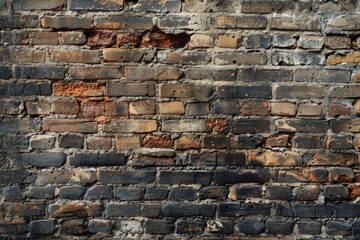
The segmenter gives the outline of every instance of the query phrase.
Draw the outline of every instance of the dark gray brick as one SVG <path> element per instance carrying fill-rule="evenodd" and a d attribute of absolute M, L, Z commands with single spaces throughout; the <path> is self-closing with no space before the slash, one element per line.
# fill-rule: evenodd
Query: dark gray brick
<path fill-rule="evenodd" d="M 238 224 L 238 228 L 240 233 L 249 234 L 259 234 L 265 231 L 265 226 L 264 222 L 260 221 L 250 220 L 240 220 Z"/>
<path fill-rule="evenodd" d="M 25 153 L 21 155 L 21 160 L 23 163 L 38 167 L 57 167 L 61 166 L 65 163 L 66 159 L 66 155 L 63 153 L 57 152 L 59 153 Z"/>
<path fill-rule="evenodd" d="M 216 205 L 208 204 L 203 204 L 181 203 L 167 203 L 162 206 L 162 212 L 165 217 L 186 217 L 195 216 L 212 217 L 215 215 Z"/>
<path fill-rule="evenodd" d="M 29 198 L 36 199 L 53 199 L 55 195 L 55 187 L 53 186 L 31 186 L 29 189 Z"/>
<path fill-rule="evenodd" d="M 97 185 L 98 186 L 93 186 L 89 188 L 86 192 L 84 196 L 84 199 L 94 200 L 111 199 L 112 199 L 113 195 L 113 187 L 109 186 L 105 186 Z"/>
<path fill-rule="evenodd" d="M 37 220 L 30 223 L 30 234 L 33 235 L 45 235 L 52 234 L 55 230 L 55 224 L 54 220 Z"/>
<path fill-rule="evenodd" d="M 115 189 L 115 197 L 120 200 L 125 201 L 132 201 L 141 200 L 143 196 L 143 190 L 142 188 L 128 187 L 119 187 Z"/>
<path fill-rule="evenodd" d="M 70 164 L 76 166 L 120 166 L 125 164 L 125 153 L 109 152 L 107 153 L 76 153 L 70 160 Z"/>
<path fill-rule="evenodd" d="M 196 189 L 190 188 L 175 188 L 177 189 L 172 189 L 170 190 L 169 199 L 171 201 L 194 201 L 198 198 Z"/>

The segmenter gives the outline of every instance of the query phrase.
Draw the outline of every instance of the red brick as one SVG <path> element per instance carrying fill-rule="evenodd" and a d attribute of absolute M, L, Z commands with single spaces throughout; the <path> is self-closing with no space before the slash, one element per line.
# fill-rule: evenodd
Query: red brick
<path fill-rule="evenodd" d="M 129 103 L 129 111 L 131 115 L 152 115 L 156 113 L 156 108 L 155 101 L 153 100 L 144 100 L 140 101 L 134 102 Z"/>
<path fill-rule="evenodd" d="M 190 135 L 182 135 L 181 137 L 175 140 L 175 149 L 199 149 L 200 147 L 200 143 L 197 138 L 194 137 Z"/>
<path fill-rule="evenodd" d="M 58 45 L 59 43 L 59 33 L 53 32 L 31 32 L 29 36 L 30 40 L 30 44 L 37 45 Z"/>
<path fill-rule="evenodd" d="M 112 139 L 109 137 L 90 137 L 86 139 L 87 144 L 87 148 L 91 150 L 100 150 L 98 149 L 105 150 L 110 150 L 112 146 Z"/>
<path fill-rule="evenodd" d="M 79 108 L 79 104 L 75 98 L 69 97 L 67 97 L 63 98 L 58 98 L 52 101 L 52 113 L 58 114 L 75 115 L 79 112 L 80 106 Z"/>
<path fill-rule="evenodd" d="M 172 144 L 171 143 L 170 137 L 166 135 L 160 136 L 147 135 L 143 140 L 143 146 L 149 148 L 171 148 Z"/>
<path fill-rule="evenodd" d="M 265 142 L 265 146 L 270 147 L 287 147 L 288 145 L 289 139 L 289 135 L 281 134 L 282 135 L 277 135 L 268 137 Z"/>
<path fill-rule="evenodd" d="M 351 109 L 350 107 L 346 105 L 341 103 L 337 103 L 333 102 L 334 103 L 330 103 L 328 109 L 329 116 L 335 117 L 333 116 L 339 116 L 343 115 L 344 116 L 350 116 L 351 114 Z"/>
<path fill-rule="evenodd" d="M 115 142 L 116 148 L 116 149 L 121 150 L 136 149 L 141 147 L 140 141 L 140 137 L 138 136 L 121 136 L 117 138 Z"/>
<path fill-rule="evenodd" d="M 85 101 L 81 103 L 81 112 L 82 116 L 86 118 L 88 117 L 93 118 L 91 117 L 104 116 L 115 116 L 116 114 L 116 105 L 114 101 Z"/>
<path fill-rule="evenodd" d="M 328 65 L 347 64 L 356 64 L 360 63 L 360 53 L 358 52 L 351 52 L 344 55 L 339 55 L 333 54 L 328 56 L 327 59 L 327 63 Z"/>
<path fill-rule="evenodd" d="M 185 45 L 189 42 L 190 38 L 190 36 L 185 33 L 177 34 L 168 34 L 164 32 L 160 31 L 149 31 L 144 34 L 143 33 L 141 44 L 142 47 L 155 47 L 163 49 L 170 48 L 180 48 L 185 47 Z"/>
<path fill-rule="evenodd" d="M 302 155 L 298 153 L 294 152 L 273 152 L 269 151 L 263 152 L 252 151 L 248 152 L 248 165 L 263 166 L 301 166 L 302 164 Z"/>
<path fill-rule="evenodd" d="M 122 46 L 137 46 L 139 43 L 140 39 L 140 35 L 137 33 L 121 33 L 117 35 L 116 45 L 121 47 Z"/>
<path fill-rule="evenodd" d="M 57 83 L 53 84 L 53 95 L 56 96 L 66 96 L 83 97 L 96 96 L 100 96 L 104 95 L 104 87 L 102 84 L 94 83 Z"/>
<path fill-rule="evenodd" d="M 95 50 L 50 50 L 50 60 L 56 62 L 81 63 L 100 63 L 100 52 Z"/>
<path fill-rule="evenodd" d="M 88 38 L 87 45 L 92 46 L 110 46 L 115 44 L 116 42 L 116 34 L 112 32 L 102 31 L 94 31 L 96 32 L 91 32 L 88 34 Z"/>
<path fill-rule="evenodd" d="M 248 100 L 244 101 L 241 107 L 241 113 L 245 115 L 265 116 L 269 114 L 269 104 L 267 101 L 259 100 Z"/>

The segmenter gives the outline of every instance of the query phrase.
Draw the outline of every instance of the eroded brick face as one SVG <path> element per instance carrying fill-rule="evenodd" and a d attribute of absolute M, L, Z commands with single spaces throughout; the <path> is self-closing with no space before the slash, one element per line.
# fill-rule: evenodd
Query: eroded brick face
<path fill-rule="evenodd" d="M 103 0 L 0 0 L 0 239 L 203 239 L 207 240 L 344 239 L 360 239 L 360 119 L 360 74 L 359 1 L 344 0 Z"/>

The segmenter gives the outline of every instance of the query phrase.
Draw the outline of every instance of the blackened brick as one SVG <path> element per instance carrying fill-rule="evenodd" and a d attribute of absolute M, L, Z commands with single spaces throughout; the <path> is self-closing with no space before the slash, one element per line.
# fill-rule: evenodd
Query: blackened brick
<path fill-rule="evenodd" d="M 195 216 L 212 217 L 215 215 L 216 205 L 208 204 L 202 204 L 180 203 L 167 203 L 162 206 L 162 212 L 165 217 L 186 217 Z"/>
<path fill-rule="evenodd" d="M 281 69 L 274 70 L 268 69 L 260 69 L 251 68 L 247 69 L 240 69 L 239 72 L 238 76 L 238 80 L 244 82 L 253 82 L 251 83 L 258 82 L 287 82 L 292 81 L 293 77 L 293 73 L 291 70 Z"/>
<path fill-rule="evenodd" d="M 55 187 L 53 186 L 31 186 L 29 190 L 29 198 L 36 199 L 53 199 L 55 195 Z"/>
<path fill-rule="evenodd" d="M 0 66 L 0 79 L 8 79 L 12 76 L 11 69 L 9 66 Z"/>
<path fill-rule="evenodd" d="M 275 214 L 276 216 L 289 217 L 293 217 L 294 215 L 293 211 L 291 207 L 291 206 L 286 205 L 282 204 L 276 204 L 275 209 Z"/>
<path fill-rule="evenodd" d="M 100 170 L 99 173 L 99 180 L 101 183 L 124 184 L 131 184 L 146 183 L 150 183 L 154 182 L 156 173 L 156 171 L 150 170 L 146 170 L 126 171 L 122 171 Z"/>
<path fill-rule="evenodd" d="M 6 205 L 7 213 L 9 216 L 17 215 L 21 217 L 29 217 L 40 216 L 45 215 L 45 203 L 43 202 L 18 202 L 14 203 L 9 203 Z"/>
<path fill-rule="evenodd" d="M 231 199 L 235 200 L 253 198 L 261 198 L 262 196 L 262 191 L 261 186 L 243 185 L 236 185 L 230 187 L 230 195 Z"/>
<path fill-rule="evenodd" d="M 37 0 L 39 1 L 27 0 L 23 1 L 19 0 L 15 0 L 12 5 L 12 9 L 19 10 L 62 10 L 66 5 L 66 1 L 62 0 L 55 0 L 50 2 L 45 0 Z"/>
<path fill-rule="evenodd" d="M 250 170 L 216 170 L 214 174 L 214 180 L 216 184 L 220 184 L 221 185 L 226 184 L 247 183 L 265 183 L 269 181 L 270 175 L 269 171 L 266 169 L 260 169 L 252 170 L 248 169 Z"/>
<path fill-rule="evenodd" d="M 175 189 L 171 189 L 169 196 L 169 200 L 174 201 L 194 201 L 198 198 L 197 196 L 197 192 L 195 189 L 191 188 L 177 188 Z"/>
<path fill-rule="evenodd" d="M 70 159 L 70 164 L 74 166 L 115 166 L 124 165 L 125 163 L 125 154 L 123 153 L 111 152 L 107 153 L 80 153 L 74 154 L 73 158 Z"/>
<path fill-rule="evenodd" d="M 108 199 L 112 199 L 113 195 L 113 187 L 109 186 L 96 185 L 89 188 L 86 192 L 84 196 L 84 199 L 97 200 Z"/>
<path fill-rule="evenodd" d="M 147 188 L 145 193 L 144 196 L 144 200 L 163 200 L 167 198 L 169 191 L 168 189 L 162 188 Z"/>
<path fill-rule="evenodd" d="M 244 152 L 217 152 L 216 156 L 217 160 L 217 164 L 220 166 L 245 166 L 246 156 Z"/>
<path fill-rule="evenodd" d="M 91 219 L 89 222 L 88 227 L 88 231 L 91 233 L 101 233 L 110 234 L 112 233 L 113 225 L 111 222 L 111 221 L 99 219 Z"/>
<path fill-rule="evenodd" d="M 349 192 L 347 187 L 339 185 L 333 185 L 329 186 L 325 186 L 324 189 L 324 195 L 325 199 L 331 201 L 344 200 L 348 198 L 349 198 Z"/>
<path fill-rule="evenodd" d="M 60 223 L 59 229 L 59 233 L 62 235 L 80 235 L 85 233 L 86 225 L 84 221 L 85 220 L 77 219 L 74 219 L 70 220 L 66 220 Z"/>
<path fill-rule="evenodd" d="M 229 133 L 240 134 L 262 133 L 265 133 L 270 131 L 270 125 L 269 120 L 261 119 L 232 119 L 228 120 L 218 120 L 217 123 L 216 129 L 221 132 L 225 134 Z"/>
<path fill-rule="evenodd" d="M 171 234 L 174 232 L 175 228 L 175 226 L 173 222 L 168 220 L 161 220 L 153 219 L 149 219 L 146 223 L 146 232 L 150 234 L 165 235 Z"/>
<path fill-rule="evenodd" d="M 103 16 L 96 18 L 95 19 L 95 26 L 96 28 L 111 29 L 137 29 L 148 30 L 153 28 L 153 22 L 151 17 L 147 17 L 137 16 L 126 14 L 122 14 L 124 15 L 117 15 Z"/>
<path fill-rule="evenodd" d="M 255 149 L 263 145 L 264 141 L 264 139 L 262 136 L 256 135 L 252 136 L 244 135 L 239 135 L 238 138 L 238 144 L 240 149 Z"/>
<path fill-rule="evenodd" d="M 334 213 L 334 217 L 339 218 L 353 218 L 359 216 L 360 212 L 360 204 L 356 203 L 352 204 L 353 203 L 339 203 L 334 206 L 335 210 Z"/>
<path fill-rule="evenodd" d="M 65 163 L 66 157 L 67 156 L 63 153 L 58 152 L 60 153 L 25 153 L 21 155 L 21 161 L 24 163 L 38 167 L 57 167 L 61 166 Z"/>
<path fill-rule="evenodd" d="M 64 29 L 90 29 L 92 26 L 92 21 L 94 21 L 90 18 L 88 18 L 73 16 L 46 16 L 41 19 L 41 25 L 43 28 Z"/>
<path fill-rule="evenodd" d="M 292 209 L 293 207 L 294 216 L 302 218 L 327 218 L 332 216 L 332 206 L 326 205 L 306 204 L 293 204 Z"/>
<path fill-rule="evenodd" d="M 294 223 L 290 221 L 282 221 L 272 220 L 268 220 L 266 223 L 267 232 L 273 234 L 280 234 L 287 235 L 293 232 Z"/>
<path fill-rule="evenodd" d="M 196 221 L 190 220 L 180 220 L 176 222 L 176 233 L 181 234 L 201 234 L 204 230 L 206 223 L 205 221 L 197 220 Z"/>
<path fill-rule="evenodd" d="M 106 92 L 107 96 L 154 96 L 155 94 L 155 85 L 152 83 L 124 83 L 108 82 L 106 86 Z"/>
<path fill-rule="evenodd" d="M 293 138 L 294 144 L 296 148 L 313 149 L 317 149 L 321 147 L 321 138 L 318 136 L 314 136 L 308 135 L 310 136 L 296 136 Z"/>
<path fill-rule="evenodd" d="M 203 146 L 206 148 L 211 148 L 220 149 L 227 148 L 229 145 L 230 140 L 228 137 L 218 136 L 207 136 L 203 138 Z"/>
<path fill-rule="evenodd" d="M 67 199 L 76 200 L 81 198 L 84 194 L 86 189 L 85 188 L 85 187 L 77 185 L 73 185 L 71 186 L 65 186 L 60 188 L 59 195 L 61 199 Z"/>
<path fill-rule="evenodd" d="M 161 211 L 160 205 L 156 204 L 138 204 L 136 203 L 126 204 L 110 203 L 107 207 L 106 211 L 107 215 L 107 217 L 147 217 L 149 218 L 154 217 L 154 218 L 159 216 Z M 163 205 L 163 207 L 165 206 L 167 205 Z"/>
<path fill-rule="evenodd" d="M 311 98 L 318 99 L 322 99 L 325 95 L 325 86 L 323 85 L 274 85 L 273 87 L 274 97 L 279 99 L 283 98 L 294 99 L 307 99 Z"/>
<path fill-rule="evenodd" d="M 265 226 L 264 222 L 260 221 L 250 220 L 241 220 L 240 222 L 239 220 L 238 226 L 239 232 L 246 234 L 259 234 L 265 231 Z"/>
<path fill-rule="evenodd" d="M 324 69 L 310 68 L 304 69 L 300 68 L 302 69 L 296 69 L 295 71 L 294 80 L 300 82 L 309 82 L 330 83 L 347 83 L 350 81 L 351 75 L 351 71 L 347 70 L 337 69 Z"/>
<path fill-rule="evenodd" d="M 222 114 L 235 115 L 239 114 L 239 106 L 237 102 L 235 101 L 226 101 L 220 100 L 222 101 L 216 101 L 214 104 L 214 114 Z"/>
<path fill-rule="evenodd" d="M 59 140 L 59 147 L 62 148 L 80 148 L 80 149 L 84 147 L 84 139 L 82 136 L 74 135 L 63 135 L 65 136 L 61 136 Z"/>
<path fill-rule="evenodd" d="M 297 221 L 298 229 L 300 234 L 315 235 L 321 234 L 321 228 L 322 224 L 320 222 L 310 221 L 299 221 L 298 223 Z"/>
<path fill-rule="evenodd" d="M 266 193 L 265 195 L 267 199 L 274 200 L 291 200 L 291 187 L 287 186 L 268 186 L 266 189 Z"/>
<path fill-rule="evenodd" d="M 346 236 L 351 235 L 352 223 L 348 222 L 330 221 L 326 223 L 326 233 L 330 235 L 337 235 Z"/>
<path fill-rule="evenodd" d="M 24 199 L 24 194 L 20 188 L 19 186 L 7 186 L 3 188 L 2 194 L 5 200 L 19 200 Z"/>
<path fill-rule="evenodd" d="M 211 181 L 212 175 L 210 172 L 195 171 L 193 172 L 172 171 L 161 171 L 160 174 L 160 183 L 163 184 L 194 184 L 209 185 Z"/>
<path fill-rule="evenodd" d="M 119 187 L 115 189 L 115 197 L 120 200 L 125 201 L 137 201 L 142 199 L 143 195 L 143 190 L 142 188 L 126 187 Z"/>
<path fill-rule="evenodd" d="M 227 187 L 221 186 L 207 186 L 205 187 L 200 189 L 199 191 L 199 195 L 200 199 L 226 199 L 228 195 L 229 191 Z"/>
<path fill-rule="evenodd" d="M 251 98 L 255 98 L 270 99 L 271 97 L 271 87 L 269 86 L 220 86 L 216 89 L 218 97 L 218 98 L 225 99 L 238 99 Z"/>
<path fill-rule="evenodd" d="M 37 220 L 30 223 L 30 234 L 33 235 L 46 235 L 51 234 L 54 232 L 55 228 L 55 224 L 54 220 Z"/>
<path fill-rule="evenodd" d="M 118 11 L 122 9 L 123 7 L 123 1 L 112 1 L 105 4 L 101 1 L 97 0 L 75 0 L 70 2 L 70 10 L 90 11 L 94 10 L 95 11 L 101 11 L 105 10 L 112 11 Z"/>
<path fill-rule="evenodd" d="M 255 29 L 265 29 L 267 25 L 267 18 L 263 16 L 248 16 L 245 15 L 241 16 L 220 16 L 216 17 L 215 22 L 215 27 L 218 28 L 225 28 L 244 29 L 250 29 L 248 28 Z"/>
<path fill-rule="evenodd" d="M 296 132 L 315 133 L 326 133 L 328 129 L 328 125 L 327 121 L 321 120 L 310 120 L 292 119 L 288 119 L 286 120 L 277 120 L 275 121 L 276 129 L 277 131 L 286 132 Z"/>
<path fill-rule="evenodd" d="M 65 78 L 65 69 L 63 66 L 43 65 L 40 65 L 36 66 L 15 66 L 15 78 L 22 79 L 46 79 L 61 80 Z"/>

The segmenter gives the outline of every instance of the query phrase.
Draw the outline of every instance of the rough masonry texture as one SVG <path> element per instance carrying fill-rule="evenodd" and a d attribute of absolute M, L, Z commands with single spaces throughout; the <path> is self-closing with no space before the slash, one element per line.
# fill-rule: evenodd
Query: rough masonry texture
<path fill-rule="evenodd" d="M 165 239 L 245 240 L 304 239 L 360 239 L 360 158 L 358 153 L 360 143 L 360 2 L 353 0 L 324 1 L 316 0 L 21 0 L 0 0 L 0 239 Z"/>

